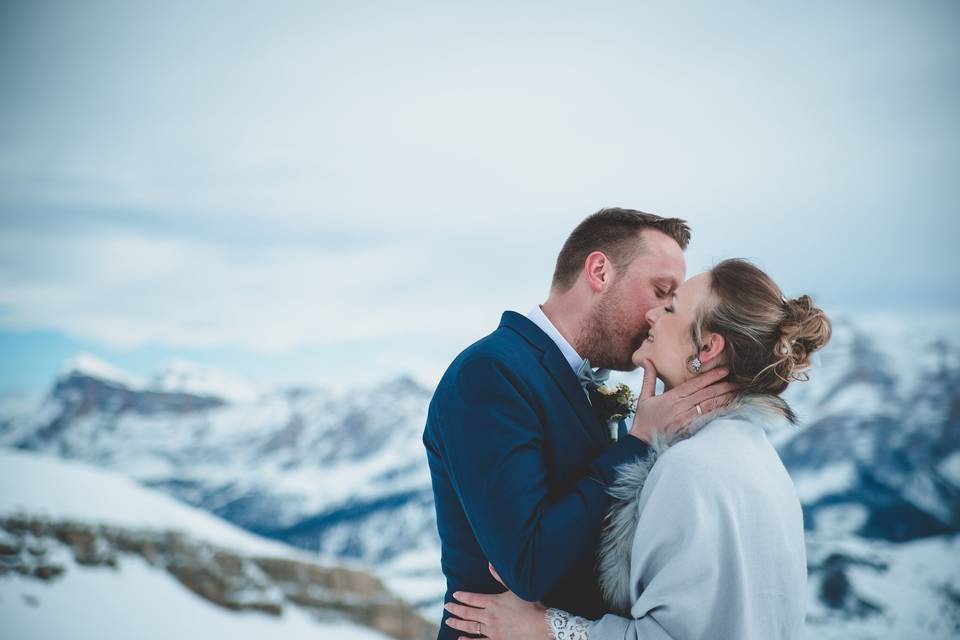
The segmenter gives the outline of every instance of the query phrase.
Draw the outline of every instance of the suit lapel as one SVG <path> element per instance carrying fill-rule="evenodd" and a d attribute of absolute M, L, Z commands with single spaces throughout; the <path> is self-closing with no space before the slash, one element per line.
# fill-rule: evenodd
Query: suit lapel
<path fill-rule="evenodd" d="M 501 326 L 505 326 L 517 332 L 542 352 L 541 363 L 560 389 L 573 408 L 580 421 L 581 426 L 592 440 L 604 447 L 609 444 L 604 435 L 604 430 L 600 424 L 576 376 L 557 345 L 534 323 L 526 317 L 511 311 L 505 311 L 501 320 Z"/>
<path fill-rule="evenodd" d="M 545 351 L 541 360 L 544 366 L 553 378 L 575 410 L 582 424 L 592 439 L 602 445 L 608 444 L 603 437 L 603 431 L 593 410 L 587 399 L 586 395 L 571 367 L 555 344 L 554 349 Z"/>

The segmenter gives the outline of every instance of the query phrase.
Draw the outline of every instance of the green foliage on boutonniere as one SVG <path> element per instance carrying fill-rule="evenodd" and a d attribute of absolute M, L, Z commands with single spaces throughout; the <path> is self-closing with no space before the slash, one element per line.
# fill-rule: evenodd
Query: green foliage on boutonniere
<path fill-rule="evenodd" d="M 626 418 L 634 412 L 637 404 L 637 398 L 627 384 L 621 383 L 614 388 L 606 386 L 595 387 L 594 404 L 595 410 L 604 422 L 619 421 Z"/>

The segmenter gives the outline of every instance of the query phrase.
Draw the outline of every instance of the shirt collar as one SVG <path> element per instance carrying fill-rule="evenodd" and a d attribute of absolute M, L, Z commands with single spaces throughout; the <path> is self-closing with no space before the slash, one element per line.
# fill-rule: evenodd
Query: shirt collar
<path fill-rule="evenodd" d="M 525 315 L 534 323 L 556 343 L 564 357 L 573 370 L 575 374 L 579 372 L 583 359 L 556 328 L 543 311 L 540 305 L 536 305 Z"/>

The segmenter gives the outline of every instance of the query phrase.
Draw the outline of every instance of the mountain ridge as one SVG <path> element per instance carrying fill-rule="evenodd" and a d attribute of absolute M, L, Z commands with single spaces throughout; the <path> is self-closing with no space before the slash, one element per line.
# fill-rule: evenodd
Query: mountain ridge
<path fill-rule="evenodd" d="M 430 479 L 420 439 L 431 391 L 405 376 L 340 392 L 306 386 L 272 390 L 251 401 L 180 399 L 174 391 L 153 399 L 124 400 L 131 390 L 98 385 L 89 376 L 60 379 L 46 399 L 46 408 L 29 416 L 0 417 L 0 445 L 86 461 L 117 470 L 140 482 L 258 533 L 319 553 L 377 568 L 378 575 L 401 589 L 427 615 L 438 615 L 443 588 Z M 810 536 L 849 536 L 881 544 L 917 542 L 952 536 L 960 530 L 960 355 L 955 336 L 929 333 L 907 326 L 865 331 L 852 319 L 836 320 L 833 340 L 816 358 L 810 382 L 793 384 L 784 395 L 804 422 L 802 428 L 772 436 L 801 496 Z M 638 387 L 641 372 L 618 374 L 619 379 Z M 851 565 L 833 563 L 830 575 L 849 574 Z"/>

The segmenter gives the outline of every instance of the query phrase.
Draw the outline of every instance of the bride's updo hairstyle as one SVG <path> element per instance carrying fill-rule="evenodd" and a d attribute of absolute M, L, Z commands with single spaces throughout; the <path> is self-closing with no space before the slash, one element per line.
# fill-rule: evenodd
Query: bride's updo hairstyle
<path fill-rule="evenodd" d="M 708 303 L 700 311 L 691 329 L 691 336 L 698 351 L 703 330 L 723 335 L 725 364 L 731 370 L 728 379 L 738 385 L 742 394 L 758 393 L 780 395 L 791 381 L 808 379 L 807 371 L 811 368 L 810 355 L 830 341 L 831 323 L 823 311 L 806 294 L 794 299 L 785 299 L 780 290 L 767 274 L 746 260 L 726 259 L 710 270 L 713 304 Z"/>

